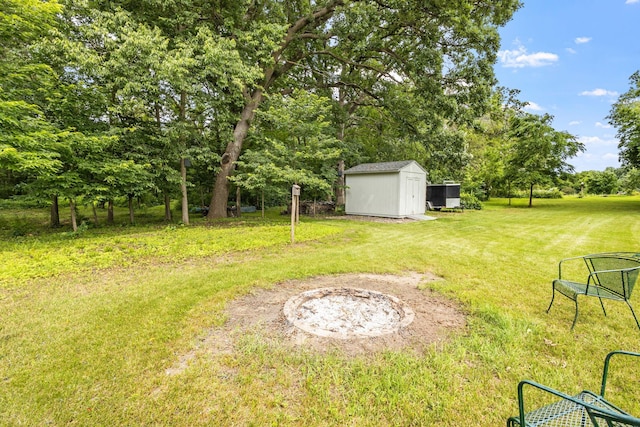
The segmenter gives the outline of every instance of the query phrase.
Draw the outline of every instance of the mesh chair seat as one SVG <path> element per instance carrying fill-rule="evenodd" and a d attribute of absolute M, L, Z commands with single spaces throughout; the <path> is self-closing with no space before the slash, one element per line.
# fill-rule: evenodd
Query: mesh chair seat
<path fill-rule="evenodd" d="M 585 406 L 576 403 L 570 400 L 563 399 L 542 407 L 530 412 L 525 415 L 525 427 L 540 427 L 538 426 L 552 427 L 593 426 Z M 608 402 L 602 398 L 588 391 L 584 391 L 572 397 L 578 400 L 621 415 L 626 415 L 626 413 Z M 513 417 L 509 426 L 520 426 L 519 419 Z M 626 424 L 612 424 L 621 426 Z"/>

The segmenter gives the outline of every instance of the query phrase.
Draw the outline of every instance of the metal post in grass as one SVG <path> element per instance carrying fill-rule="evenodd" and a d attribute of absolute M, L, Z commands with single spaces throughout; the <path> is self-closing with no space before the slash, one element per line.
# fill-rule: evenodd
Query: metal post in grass
<path fill-rule="evenodd" d="M 300 186 L 296 184 L 292 185 L 291 214 L 291 244 L 295 243 L 295 226 L 299 220 L 299 204 L 300 190 Z"/>

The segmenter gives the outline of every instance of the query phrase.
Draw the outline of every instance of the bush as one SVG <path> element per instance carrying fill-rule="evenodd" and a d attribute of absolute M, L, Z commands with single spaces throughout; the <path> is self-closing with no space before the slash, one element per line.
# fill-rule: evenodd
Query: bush
<path fill-rule="evenodd" d="M 469 209 L 482 210 L 482 204 L 479 198 L 474 194 L 465 192 L 461 192 L 461 207 L 464 209 Z"/>
<path fill-rule="evenodd" d="M 533 198 L 542 199 L 557 199 L 563 197 L 563 193 L 557 188 L 552 188 L 548 189 L 533 189 Z M 519 198 L 528 199 L 530 195 L 529 190 L 511 190 L 511 193 L 503 196 L 503 197 L 514 198 L 518 199 Z"/>
<path fill-rule="evenodd" d="M 545 199 L 557 199 L 562 198 L 562 192 L 557 188 L 552 188 L 548 189 L 535 190 L 535 188 L 533 192 L 533 196 L 534 198 Z"/>

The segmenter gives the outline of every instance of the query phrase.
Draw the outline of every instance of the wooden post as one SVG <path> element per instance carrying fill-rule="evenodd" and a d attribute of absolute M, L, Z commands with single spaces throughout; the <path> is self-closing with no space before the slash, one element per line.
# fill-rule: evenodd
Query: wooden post
<path fill-rule="evenodd" d="M 292 186 L 291 215 L 291 244 L 295 243 L 295 226 L 299 221 L 299 206 L 300 186 L 295 184 Z"/>

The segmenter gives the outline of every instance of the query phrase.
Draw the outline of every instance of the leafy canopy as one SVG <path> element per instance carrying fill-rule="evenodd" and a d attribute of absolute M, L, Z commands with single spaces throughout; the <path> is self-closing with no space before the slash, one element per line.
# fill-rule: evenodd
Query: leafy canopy
<path fill-rule="evenodd" d="M 619 139 L 620 159 L 624 165 L 635 167 L 640 167 L 640 71 L 636 71 L 630 78 L 630 89 L 619 97 L 612 107 L 608 117 L 609 123 L 617 129 L 617 136 Z"/>

